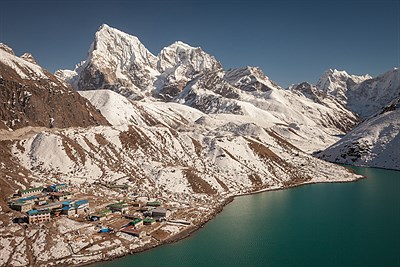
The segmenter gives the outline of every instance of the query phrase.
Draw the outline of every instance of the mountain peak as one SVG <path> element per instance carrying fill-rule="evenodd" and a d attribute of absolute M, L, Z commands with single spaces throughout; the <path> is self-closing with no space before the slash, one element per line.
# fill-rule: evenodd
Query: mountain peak
<path fill-rule="evenodd" d="M 82 90 L 98 89 L 100 88 L 124 91 L 124 95 L 136 98 L 141 98 L 141 91 L 145 91 L 152 85 L 153 81 L 158 74 L 156 69 L 157 63 L 157 59 L 140 41 L 137 37 L 111 27 L 103 23 L 95 34 L 94 40 L 89 50 L 85 63 L 76 70 L 78 77 L 74 81 L 77 89 Z"/>
<path fill-rule="evenodd" d="M 196 48 L 189 45 L 190 44 L 185 43 L 182 41 L 175 41 L 174 43 L 169 46 L 170 47 L 179 47 L 190 48 L 188 49 L 192 48 Z"/>
<path fill-rule="evenodd" d="M 100 31 L 104 29 L 110 29 L 112 28 L 108 25 L 104 23 L 105 24 L 103 24 L 99 27 L 98 31 Z"/>
<path fill-rule="evenodd" d="M 102 24 L 99 28 L 95 35 L 95 45 L 94 49 L 97 49 L 97 44 L 101 43 L 105 43 L 112 46 L 116 46 L 129 43 L 136 44 L 141 44 L 141 43 L 137 37 L 126 33 L 119 30 L 111 27 L 106 24 Z"/>
<path fill-rule="evenodd" d="M 316 86 L 318 89 L 328 94 L 338 97 L 343 100 L 345 99 L 346 91 L 352 88 L 356 85 L 368 79 L 372 78 L 369 74 L 363 75 L 352 75 L 348 74 L 345 70 L 329 69 L 322 74 L 317 83 Z"/>
<path fill-rule="evenodd" d="M 332 76 L 341 77 L 339 76 L 345 77 L 349 77 L 350 75 L 344 70 L 338 70 L 335 68 L 333 69 L 329 69 L 324 72 L 321 77 L 327 76 L 331 76 L 332 78 Z"/>
<path fill-rule="evenodd" d="M 267 91 L 273 89 L 282 88 L 277 84 L 268 78 L 259 67 L 247 66 L 242 68 L 232 69 L 226 71 L 224 78 L 227 82 L 245 91 Z"/>
<path fill-rule="evenodd" d="M 24 53 L 24 54 L 19 57 L 23 59 L 24 59 L 24 60 L 37 65 L 37 63 L 35 59 L 31 53 Z"/>
<path fill-rule="evenodd" d="M 172 69 L 182 65 L 187 66 L 191 66 L 190 72 L 196 73 L 201 72 L 208 70 L 213 70 L 220 69 L 221 65 L 214 57 L 209 54 L 205 52 L 199 47 L 193 47 L 181 41 L 177 41 L 162 49 L 158 55 L 158 70 L 161 72 L 165 71 L 169 69 L 172 70 Z"/>

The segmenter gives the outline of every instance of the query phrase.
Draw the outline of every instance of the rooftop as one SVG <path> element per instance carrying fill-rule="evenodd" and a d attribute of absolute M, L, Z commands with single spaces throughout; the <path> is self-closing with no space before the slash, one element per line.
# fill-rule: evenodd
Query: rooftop
<path fill-rule="evenodd" d="M 108 209 L 104 209 L 106 210 L 102 210 L 97 212 L 93 214 L 91 214 L 91 216 L 95 216 L 104 217 L 108 214 L 112 213 L 112 211 Z"/>
<path fill-rule="evenodd" d="M 155 222 L 155 220 L 151 218 L 145 218 L 143 221 L 143 222 L 148 223 Z"/>
<path fill-rule="evenodd" d="M 107 206 L 107 207 L 112 208 L 120 208 L 127 207 L 128 205 L 127 203 L 122 201 L 123 202 L 114 203 Z"/>
<path fill-rule="evenodd" d="M 17 202 L 21 202 L 19 203 L 24 202 L 31 200 L 39 198 L 36 196 L 30 196 L 28 197 L 20 198 L 15 201 Z"/>
<path fill-rule="evenodd" d="M 30 204 L 32 203 L 28 203 L 24 201 L 19 201 L 11 203 L 11 205 L 18 206 L 32 205 Z"/>
<path fill-rule="evenodd" d="M 59 183 L 61 184 L 53 184 L 47 187 L 49 188 L 53 190 L 53 191 L 57 191 L 58 189 L 67 187 L 67 185 L 63 183 Z"/>
<path fill-rule="evenodd" d="M 151 201 L 146 203 L 148 204 L 146 205 L 151 206 L 160 206 L 161 205 L 160 201 Z"/>
<path fill-rule="evenodd" d="M 86 199 L 82 199 L 84 200 L 79 200 L 75 202 L 75 206 L 78 207 L 80 206 L 88 203 L 88 200 Z"/>
<path fill-rule="evenodd" d="M 130 225 L 136 225 L 136 224 L 141 222 L 143 220 L 140 218 L 135 218 L 134 220 L 130 222 Z"/>
<path fill-rule="evenodd" d="M 135 230 L 135 226 L 128 226 L 126 227 L 122 229 L 121 228 L 121 232 L 132 234 L 138 235 L 139 234 L 143 231 L 136 229 Z"/>
<path fill-rule="evenodd" d="M 50 210 L 49 209 L 46 209 L 42 210 L 30 210 L 26 212 L 28 215 L 29 216 L 37 215 L 46 214 L 50 213 Z"/>
<path fill-rule="evenodd" d="M 20 190 L 20 193 L 29 193 L 39 191 L 41 191 L 45 188 L 41 187 L 36 187 L 38 188 L 32 188 L 24 190 Z"/>
<path fill-rule="evenodd" d="M 168 212 L 166 211 L 168 210 L 163 207 L 156 207 L 156 208 L 151 211 L 154 212 Z"/>

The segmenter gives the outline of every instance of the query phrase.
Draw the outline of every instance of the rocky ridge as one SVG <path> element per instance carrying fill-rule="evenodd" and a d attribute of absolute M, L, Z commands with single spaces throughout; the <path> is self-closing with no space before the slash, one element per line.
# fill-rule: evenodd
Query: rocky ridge
<path fill-rule="evenodd" d="M 107 120 L 87 101 L 83 98 L 68 84 L 46 71 L 36 64 L 33 58 L 30 54 L 25 54 L 20 58 L 11 53 L 12 49 L 0 49 L 0 95 L 3 103 L 0 107 L 0 117 L 1 123 L 0 128 L 7 129 L 16 129 L 28 126 L 42 126 L 52 128 L 79 127 L 85 127 L 99 125 L 108 125 Z"/>

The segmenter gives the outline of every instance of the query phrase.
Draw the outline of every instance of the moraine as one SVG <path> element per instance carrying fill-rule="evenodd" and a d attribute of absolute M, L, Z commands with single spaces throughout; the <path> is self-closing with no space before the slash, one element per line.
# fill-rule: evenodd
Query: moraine
<path fill-rule="evenodd" d="M 400 233 L 398 227 L 400 223 L 400 196 L 398 192 L 400 188 L 400 172 L 373 168 L 349 167 L 359 174 L 367 176 L 367 178 L 353 183 L 315 184 L 279 191 L 268 192 L 238 198 L 226 207 L 224 211 L 202 229 L 189 238 L 173 244 L 164 246 L 146 252 L 125 257 L 109 262 L 100 263 L 94 266 L 121 266 L 125 265 L 150 266 L 308 266 L 399 266 Z"/>

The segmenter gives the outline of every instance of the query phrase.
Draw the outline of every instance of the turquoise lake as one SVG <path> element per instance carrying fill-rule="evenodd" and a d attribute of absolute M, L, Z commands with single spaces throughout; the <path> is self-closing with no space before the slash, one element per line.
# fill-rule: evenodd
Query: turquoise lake
<path fill-rule="evenodd" d="M 236 198 L 233 202 L 224 208 L 223 212 L 190 237 L 173 244 L 166 245 L 141 253 L 128 256 L 109 262 L 94 265 L 100 267 L 125 266 L 239 266 L 400 266 L 400 172 L 380 169 L 351 167 L 356 172 L 369 178 L 355 182 L 347 183 L 313 184 L 285 190 L 268 192 Z"/>

